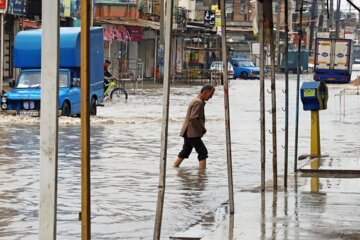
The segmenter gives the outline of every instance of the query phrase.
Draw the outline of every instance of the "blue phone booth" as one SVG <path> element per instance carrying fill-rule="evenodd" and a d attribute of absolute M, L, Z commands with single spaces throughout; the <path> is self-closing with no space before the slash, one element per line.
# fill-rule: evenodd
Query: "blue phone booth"
<path fill-rule="evenodd" d="M 303 109 L 306 111 L 310 111 L 323 110 L 327 108 L 328 92 L 328 88 L 325 82 L 320 81 L 318 82 L 305 82 L 302 84 L 301 91 L 301 99 L 303 103 Z"/>

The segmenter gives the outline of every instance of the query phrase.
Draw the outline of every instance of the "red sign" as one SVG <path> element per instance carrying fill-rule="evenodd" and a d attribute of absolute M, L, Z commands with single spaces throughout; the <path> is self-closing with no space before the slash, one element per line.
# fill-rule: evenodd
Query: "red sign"
<path fill-rule="evenodd" d="M 142 41 L 142 27 L 136 26 L 126 26 L 126 28 L 128 32 L 130 37 L 130 41 Z"/>
<path fill-rule="evenodd" d="M 7 0 L 0 0 L 0 12 L 5 12 L 7 7 Z"/>

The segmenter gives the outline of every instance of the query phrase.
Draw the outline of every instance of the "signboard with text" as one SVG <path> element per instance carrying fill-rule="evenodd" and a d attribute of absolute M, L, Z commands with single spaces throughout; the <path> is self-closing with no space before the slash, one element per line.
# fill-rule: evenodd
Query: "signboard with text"
<path fill-rule="evenodd" d="M 27 15 L 28 7 L 28 1 L 26 0 L 8 0 L 8 5 L 7 12 L 8 14 L 17 15 L 25 16 Z"/>
<path fill-rule="evenodd" d="M 215 27 L 221 27 L 221 10 L 218 9 L 218 5 L 212 5 L 211 7 L 212 11 L 215 11 Z"/>
<path fill-rule="evenodd" d="M 0 13 L 5 13 L 7 9 L 7 0 L 0 0 Z"/>
<path fill-rule="evenodd" d="M 215 16 L 215 11 L 213 11 L 205 10 L 204 13 L 204 25 L 207 26 L 214 26 L 215 24 L 215 20 L 216 14 Z"/>

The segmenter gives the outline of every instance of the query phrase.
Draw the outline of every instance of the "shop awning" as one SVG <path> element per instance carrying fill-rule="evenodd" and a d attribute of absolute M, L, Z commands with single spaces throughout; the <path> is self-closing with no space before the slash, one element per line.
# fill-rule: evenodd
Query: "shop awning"
<path fill-rule="evenodd" d="M 117 25 L 130 26 L 143 27 L 147 28 L 151 28 L 155 30 L 160 30 L 160 23 L 141 19 L 126 19 L 122 20 L 95 20 L 96 23 L 101 24 L 110 24 Z"/>

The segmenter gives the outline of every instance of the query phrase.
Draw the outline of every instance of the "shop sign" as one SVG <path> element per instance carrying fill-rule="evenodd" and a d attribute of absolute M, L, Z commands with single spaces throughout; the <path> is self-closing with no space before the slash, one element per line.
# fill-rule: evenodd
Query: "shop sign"
<path fill-rule="evenodd" d="M 17 15 L 25 16 L 27 15 L 28 7 L 28 1 L 26 0 L 8 0 L 8 8 L 7 12 L 8 14 Z"/>
<path fill-rule="evenodd" d="M 213 11 L 205 10 L 204 13 L 204 25 L 207 26 L 214 26 L 215 24 L 215 20 L 216 14 L 215 16 L 215 11 Z"/>
<path fill-rule="evenodd" d="M 212 5 L 211 8 L 214 12 L 215 10 L 215 27 L 221 27 L 221 10 L 218 9 L 218 5 Z"/>
<path fill-rule="evenodd" d="M 136 26 L 126 26 L 126 28 L 128 32 L 130 39 L 130 41 L 142 41 L 142 27 Z"/>
<path fill-rule="evenodd" d="M 0 13 L 5 13 L 7 8 L 7 0 L 0 0 Z"/>

